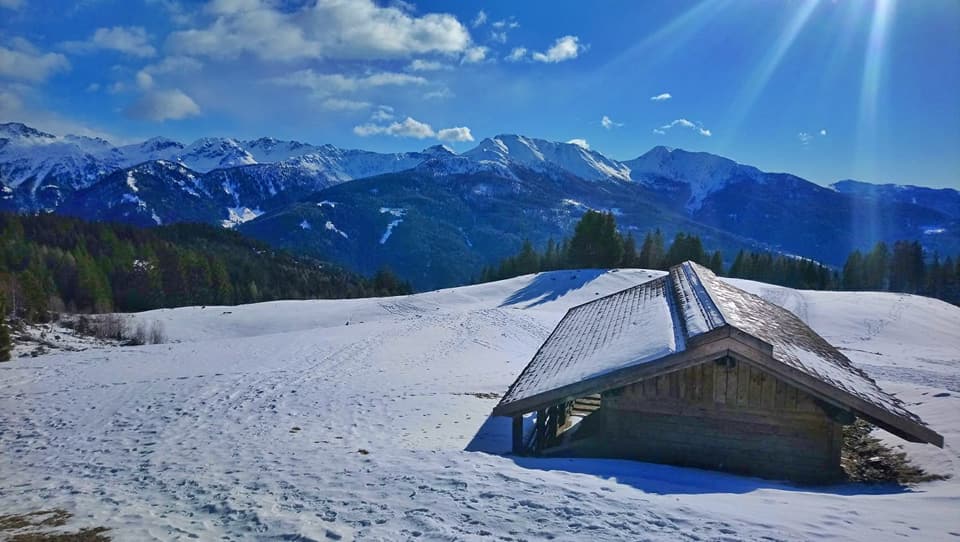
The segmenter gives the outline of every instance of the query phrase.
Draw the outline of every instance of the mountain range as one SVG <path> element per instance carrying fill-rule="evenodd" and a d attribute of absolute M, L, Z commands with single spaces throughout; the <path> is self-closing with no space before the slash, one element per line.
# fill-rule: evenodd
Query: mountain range
<path fill-rule="evenodd" d="M 440 145 L 417 152 L 383 153 L 272 139 L 203 138 L 188 145 L 162 137 L 120 147 L 98 138 L 52 135 L 18 123 L 0 124 L 0 210 L 30 213 L 55 212 L 93 220 L 115 221 L 148 226 L 188 221 L 221 224 L 290 250 L 332 260 L 367 274 L 387 265 L 421 289 L 467 282 L 480 268 L 516 251 L 525 238 L 539 244 L 568 235 L 572 225 L 587 208 L 612 211 L 622 229 L 642 234 L 659 226 L 668 236 L 680 230 L 700 235 L 708 248 L 722 249 L 729 259 L 740 248 L 773 250 L 839 265 L 853 248 L 868 248 L 879 240 L 919 239 L 927 250 L 948 254 L 960 254 L 960 191 L 916 186 L 878 185 L 845 179 L 826 188 L 791 174 L 766 172 L 714 154 L 656 147 L 632 160 L 618 161 L 579 145 L 506 134 L 482 140 L 476 147 L 460 154 Z"/>

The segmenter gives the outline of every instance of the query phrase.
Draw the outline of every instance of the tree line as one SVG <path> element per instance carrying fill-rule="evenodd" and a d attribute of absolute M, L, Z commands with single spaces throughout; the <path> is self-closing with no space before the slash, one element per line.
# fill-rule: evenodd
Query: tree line
<path fill-rule="evenodd" d="M 592 211 L 585 213 L 574 229 L 573 235 L 558 242 L 551 239 L 540 252 L 527 240 L 518 253 L 482 270 L 478 281 L 485 282 L 509 278 L 525 274 L 562 269 L 623 267 L 666 270 L 679 263 L 690 260 L 709 268 L 719 275 L 760 281 L 800 289 L 868 290 L 912 293 L 937 298 L 960 306 L 960 258 L 941 259 L 938 253 L 926 258 L 919 241 L 897 241 L 891 248 L 882 241 L 866 254 L 856 250 L 851 253 L 842 269 L 833 269 L 812 259 L 760 251 L 739 251 L 728 268 L 724 268 L 724 258 L 719 250 L 708 251 L 698 236 L 678 232 L 667 247 L 664 234 L 658 229 L 647 233 L 639 247 L 632 233 L 623 234 L 619 231 L 613 213 Z"/>
<path fill-rule="evenodd" d="M 229 305 L 283 299 L 338 298 L 393 295 L 411 293 L 411 286 L 385 269 L 369 279 L 325 262 L 297 257 L 245 237 L 234 231 L 201 224 L 181 224 L 148 229 L 116 224 L 94 223 L 56 215 L 24 216 L 0 213 L 0 304 L 6 308 L 1 313 L 31 321 L 44 321 L 51 312 L 98 313 L 115 311 L 128 312 L 189 305 Z"/>

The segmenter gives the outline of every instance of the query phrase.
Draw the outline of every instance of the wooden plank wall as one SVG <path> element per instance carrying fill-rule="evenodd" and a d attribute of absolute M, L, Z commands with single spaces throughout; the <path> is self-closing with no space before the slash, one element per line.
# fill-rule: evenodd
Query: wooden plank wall
<path fill-rule="evenodd" d="M 767 477 L 805 481 L 827 481 L 840 475 L 840 425 L 830 419 L 809 395 L 750 364 L 740 361 L 732 365 L 709 362 L 636 383 L 604 394 L 601 407 L 605 412 L 606 426 L 603 440 L 608 443 L 608 455 L 742 472 Z"/>

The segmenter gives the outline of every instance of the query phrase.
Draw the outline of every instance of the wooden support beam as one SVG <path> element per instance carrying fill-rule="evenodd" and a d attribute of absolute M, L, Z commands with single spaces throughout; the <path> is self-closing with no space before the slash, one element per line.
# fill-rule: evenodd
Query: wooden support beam
<path fill-rule="evenodd" d="M 538 452 L 543 449 L 546 436 L 546 425 L 547 411 L 544 409 L 537 410 L 535 431 L 534 452 Z"/>
<path fill-rule="evenodd" d="M 516 455 L 522 455 L 525 453 L 523 439 L 523 414 L 512 416 L 512 452 Z"/>

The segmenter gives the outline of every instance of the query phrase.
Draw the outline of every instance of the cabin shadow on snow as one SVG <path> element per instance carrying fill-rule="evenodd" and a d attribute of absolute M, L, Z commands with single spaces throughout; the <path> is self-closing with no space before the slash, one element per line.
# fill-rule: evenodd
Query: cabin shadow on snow
<path fill-rule="evenodd" d="M 528 285 L 518 290 L 508 297 L 500 306 L 503 307 L 528 303 L 521 308 L 530 308 L 556 300 L 571 291 L 579 289 L 603 275 L 611 271 L 604 269 L 585 269 L 581 270 L 572 270 L 565 273 L 555 272 L 539 272 Z"/>
<path fill-rule="evenodd" d="M 511 418 L 499 416 L 488 416 L 464 451 L 502 455 L 524 469 L 562 472 L 594 476 L 638 489 L 646 493 L 665 495 L 692 494 L 715 494 L 719 493 L 742 494 L 764 489 L 772 489 L 847 496 L 862 495 L 884 495 L 913 492 L 909 487 L 894 483 L 871 484 L 865 483 L 845 482 L 829 485 L 805 485 L 688 467 L 684 467 L 622 459 L 584 458 L 549 458 L 511 455 Z M 532 416 L 524 417 L 525 433 L 533 430 L 534 421 Z"/>

